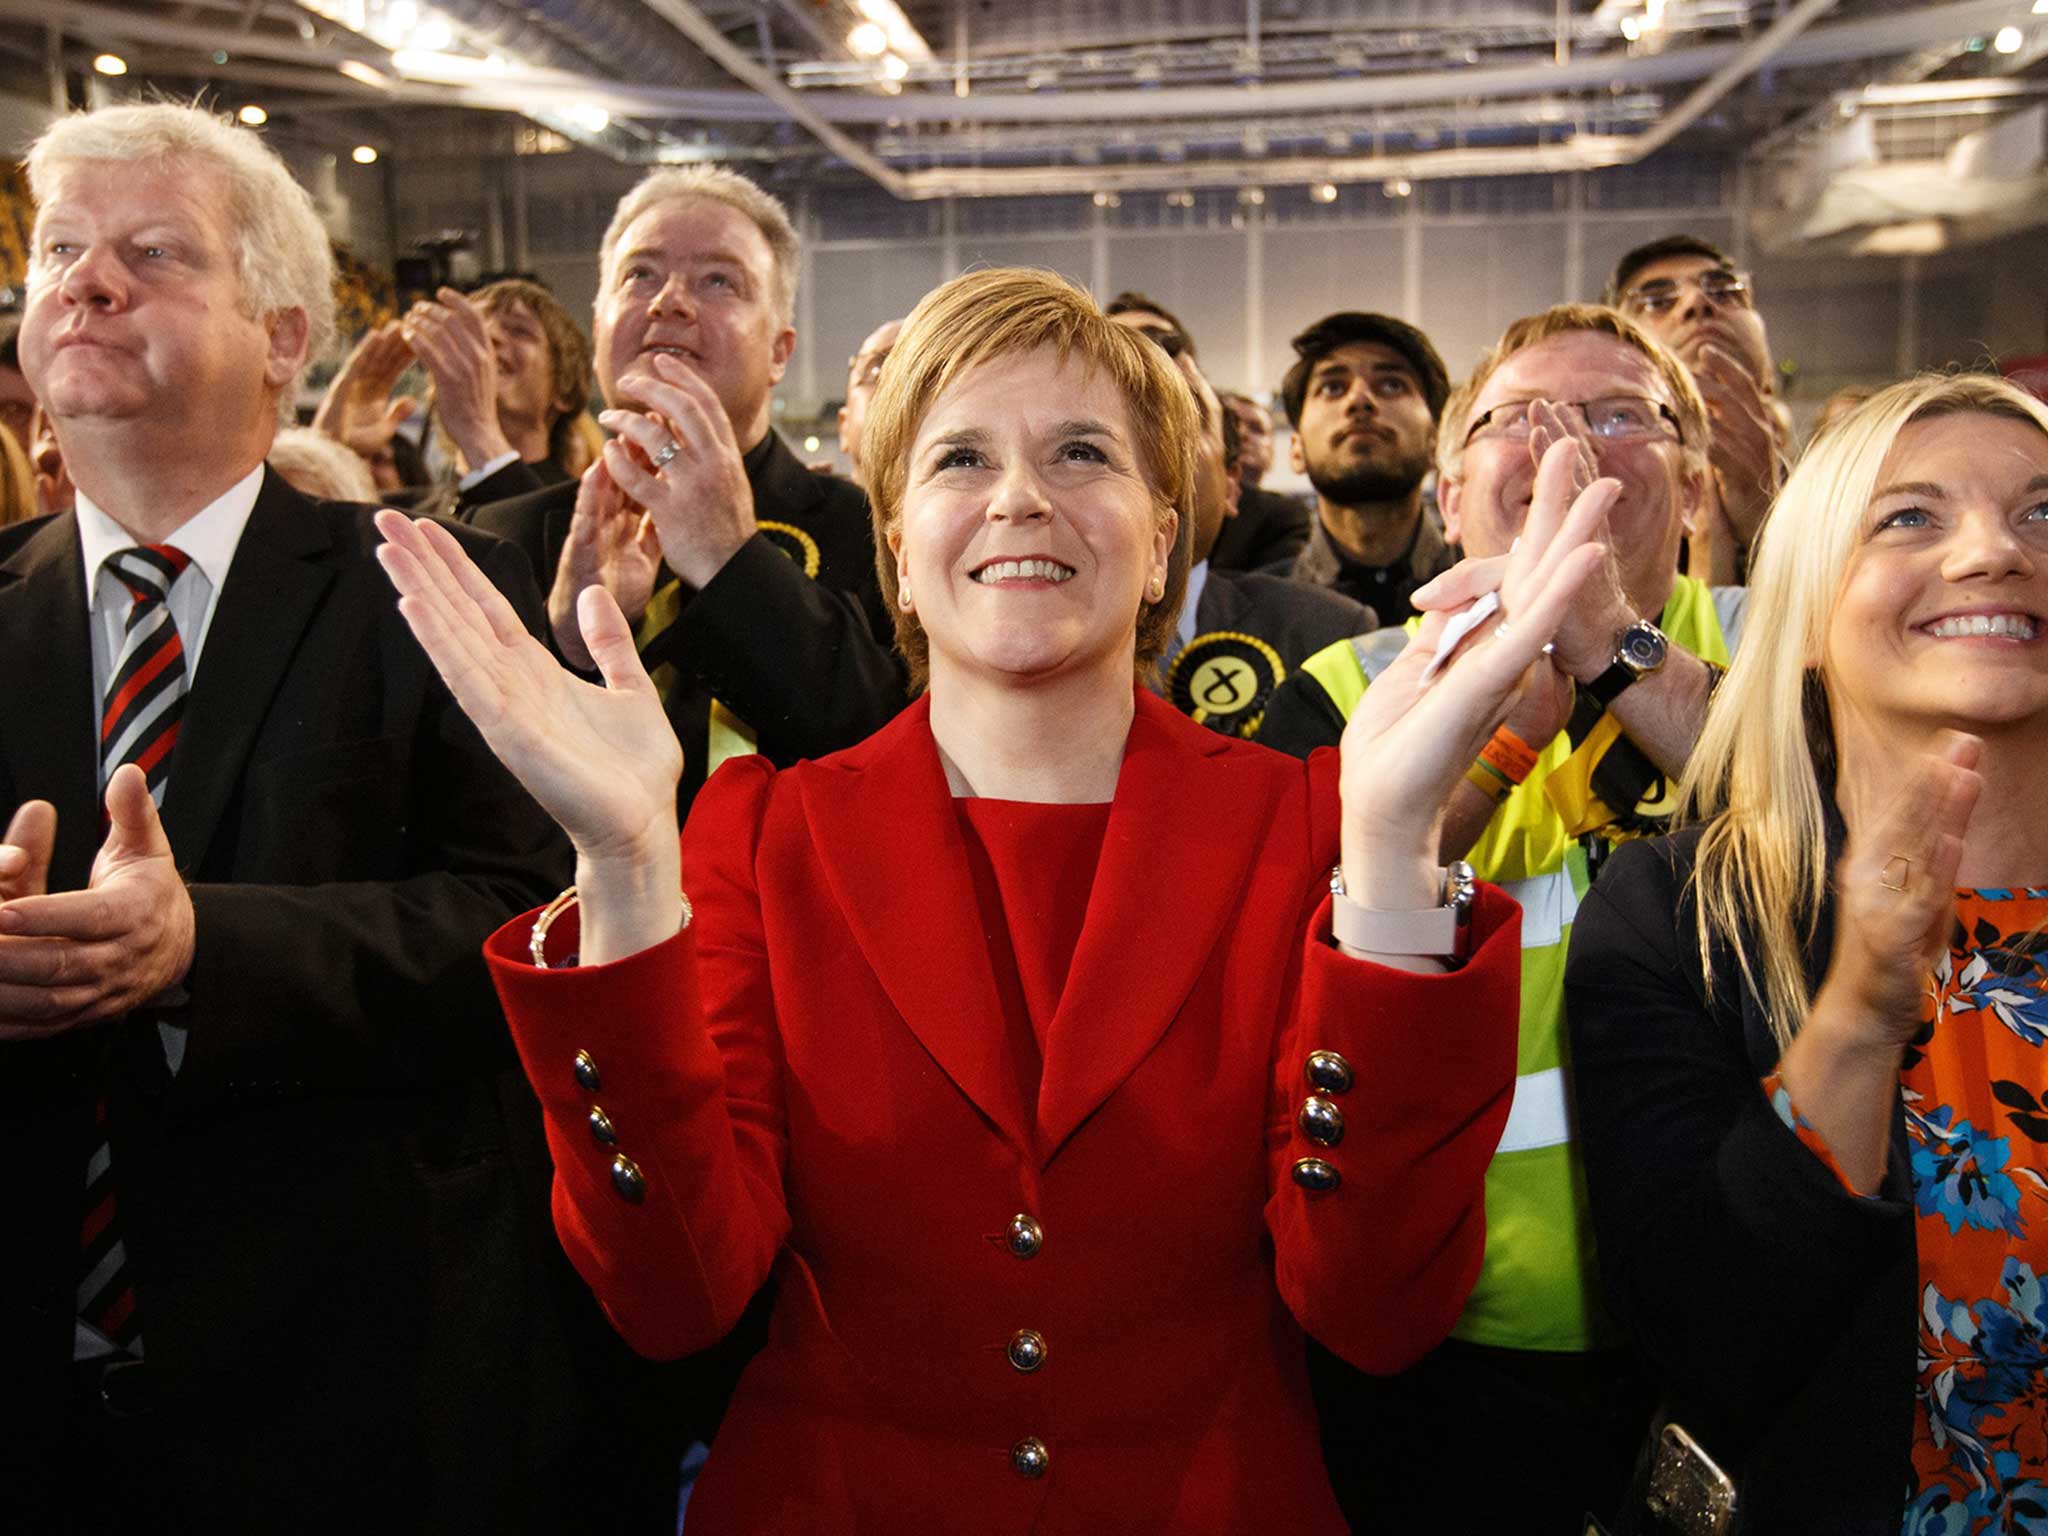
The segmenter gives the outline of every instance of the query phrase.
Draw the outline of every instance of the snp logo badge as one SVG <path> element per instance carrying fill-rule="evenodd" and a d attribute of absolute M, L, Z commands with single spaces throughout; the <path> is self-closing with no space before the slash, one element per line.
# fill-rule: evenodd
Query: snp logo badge
<path fill-rule="evenodd" d="M 815 539 L 802 529 L 786 523 L 761 519 L 757 524 L 758 531 L 802 569 L 806 577 L 816 580 L 821 564 L 821 550 Z"/>
<path fill-rule="evenodd" d="M 1198 722 L 1222 732 L 1248 738 L 1258 730 L 1266 702 L 1287 672 L 1278 653 L 1263 641 L 1239 632 L 1217 631 L 1196 636 L 1175 658 L 1167 679 L 1167 695 L 1174 706 Z"/>

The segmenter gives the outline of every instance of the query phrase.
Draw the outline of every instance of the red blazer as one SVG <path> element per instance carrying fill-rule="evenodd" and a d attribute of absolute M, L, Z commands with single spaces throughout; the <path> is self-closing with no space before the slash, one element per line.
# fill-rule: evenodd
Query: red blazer
<path fill-rule="evenodd" d="M 1511 1101 L 1519 975 L 1519 909 L 1497 890 L 1481 892 L 1472 960 L 1456 973 L 1425 978 L 1348 959 L 1329 946 L 1326 876 L 1337 845 L 1334 753 L 1307 765 L 1203 729 L 1140 692 L 1084 928 L 1047 1042 L 1036 1104 L 1014 1082 L 969 868 L 923 700 L 858 748 L 778 773 L 756 757 L 728 764 L 699 798 L 682 842 L 694 923 L 673 941 L 603 968 L 534 970 L 524 919 L 503 928 L 487 950 L 558 1161 L 553 1207 L 564 1246 L 630 1343 L 654 1356 L 697 1351 L 722 1336 L 773 1267 L 779 1278 L 771 1340 L 747 1371 L 691 1504 L 690 1531 L 915 1532 L 1343 1532 L 1322 1467 L 1303 1365 L 1302 1328 L 1366 1370 L 1393 1372 L 1436 1345 L 1460 1312 L 1483 1249 L 1482 1179 Z M 1342 1145 L 1322 1150 L 1295 1129 L 1308 1051 L 1337 1049 L 1356 1069 Z M 1308 1195 L 1289 1176 L 1295 1158 L 1323 1154 L 1344 1176 L 1336 1192 Z M 1024 1328 L 1043 1336 L 1043 1364 L 1021 1371 L 1009 1346 Z M 1030 1436 L 1047 1449 L 1042 1476 L 1020 1476 L 1012 1450 Z M 629 1157 L 645 1179 L 637 1204 L 615 1187 L 613 1155 Z M 1020 1214 L 1038 1225 L 1037 1250 L 1022 1257 L 1006 1235 Z M 595 1107 L 610 1119 L 615 1147 L 589 1129 Z M 596 1066 L 596 1091 L 578 1081 L 578 1050 Z"/>

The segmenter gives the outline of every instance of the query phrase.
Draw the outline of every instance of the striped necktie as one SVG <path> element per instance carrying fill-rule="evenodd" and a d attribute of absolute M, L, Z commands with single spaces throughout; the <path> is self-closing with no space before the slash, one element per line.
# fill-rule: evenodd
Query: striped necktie
<path fill-rule="evenodd" d="M 101 789 L 119 766 L 132 762 L 144 769 L 153 799 L 161 806 L 181 718 L 188 676 L 182 641 L 168 605 L 169 592 L 190 563 L 187 554 L 167 544 L 127 548 L 107 557 L 107 566 L 132 596 L 120 649 L 105 688 L 100 739 Z M 76 1306 L 81 1328 L 76 1357 L 91 1359 L 107 1352 L 140 1355 L 140 1326 L 133 1275 L 122 1234 L 107 1124 L 108 1102 L 100 1098 L 87 1168 Z"/>
<path fill-rule="evenodd" d="M 106 565 L 133 595 L 123 637 L 105 692 L 100 740 L 102 789 L 118 767 L 133 761 L 145 771 L 153 798 L 161 806 L 180 721 L 188 677 L 183 644 L 167 602 L 171 589 L 190 563 L 188 555 L 168 544 L 126 548 L 108 557 Z"/>

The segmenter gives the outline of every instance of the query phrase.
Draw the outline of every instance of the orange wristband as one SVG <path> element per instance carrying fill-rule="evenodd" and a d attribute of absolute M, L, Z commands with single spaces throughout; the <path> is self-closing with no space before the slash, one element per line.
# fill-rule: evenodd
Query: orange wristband
<path fill-rule="evenodd" d="M 1500 772 L 1511 784 L 1518 785 L 1525 781 L 1538 762 L 1538 752 L 1504 724 L 1495 733 L 1480 753 L 1479 761 Z"/>

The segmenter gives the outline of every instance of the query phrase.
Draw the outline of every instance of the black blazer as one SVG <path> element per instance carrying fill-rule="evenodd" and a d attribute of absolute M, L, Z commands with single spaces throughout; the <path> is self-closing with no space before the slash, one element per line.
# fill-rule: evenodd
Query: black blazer
<path fill-rule="evenodd" d="M 891 719 L 907 702 L 906 674 L 893 649 L 893 625 L 880 599 L 868 502 L 858 486 L 807 470 L 773 430 L 746 459 L 760 529 L 701 591 L 686 589 L 678 620 L 641 654 L 650 672 L 668 664 L 677 670 L 667 708 L 686 756 L 678 809 L 685 811 L 706 776 L 708 723 L 714 698 L 757 733 L 758 750 L 778 766 L 850 747 Z M 551 587 L 574 510 L 577 483 L 567 482 L 478 509 L 469 521 L 525 550 L 541 589 Z"/>
<path fill-rule="evenodd" d="M 1210 566 L 1196 608 L 1195 636 L 1167 660 L 1162 690 L 1175 707 L 1216 731 L 1254 739 L 1274 690 L 1308 658 L 1333 643 L 1376 627 L 1372 610 L 1334 591 L 1275 574 L 1216 570 Z"/>
<path fill-rule="evenodd" d="M 373 551 L 371 508 L 309 501 L 268 473 L 217 602 L 182 724 L 162 817 L 197 916 L 188 1003 L 33 1044 L 0 1043 L 0 1187 L 7 1252 L 0 1280 L 0 1529 L 46 1529 L 9 1501 L 34 1501 L 66 1435 L 83 1165 L 95 1100 L 107 1095 L 125 1237 L 138 1275 L 144 1345 L 162 1409 L 136 1431 L 159 1459 L 149 1495 L 168 1531 L 196 1512 L 224 1532 L 347 1518 L 380 1530 L 526 1529 L 542 1505 L 536 1473 L 580 1434 L 578 1376 L 546 1224 L 547 1169 L 537 1122 L 479 954 L 484 937 L 569 879 L 567 845 L 457 710 L 401 618 Z M 100 836 L 88 617 L 76 520 L 67 515 L 0 531 L 0 650 L 11 678 L 0 722 L 0 819 L 34 796 L 59 810 L 52 890 L 83 886 Z M 456 534 L 532 623 L 539 607 L 524 560 L 500 543 L 460 528 Z M 190 1030 L 180 1072 L 167 1071 L 159 1019 Z"/>
<path fill-rule="evenodd" d="M 1896 1109 L 1888 1170 L 1877 1198 L 1852 1197 L 1781 1121 L 1759 1088 L 1781 1055 L 1757 997 L 1744 987 L 1729 944 L 1716 944 L 1714 1001 L 1706 1001 L 1689 887 L 1699 831 L 1621 847 L 1578 911 L 1565 981 L 1580 1132 L 1606 1299 L 1646 1360 L 1668 1411 L 1735 1479 L 1744 1536 L 1897 1536 L 1907 1500 L 1916 1366 L 1918 1273 L 1913 1201 L 1902 1113 Z M 1831 925 L 1823 913 L 1808 969 L 1816 981 L 1831 950 Z"/>
<path fill-rule="evenodd" d="M 1209 558 L 1212 570 L 1252 571 L 1272 569 L 1283 575 L 1308 542 L 1314 511 L 1309 500 L 1249 486 L 1241 492 L 1238 513 L 1226 522 Z"/>

